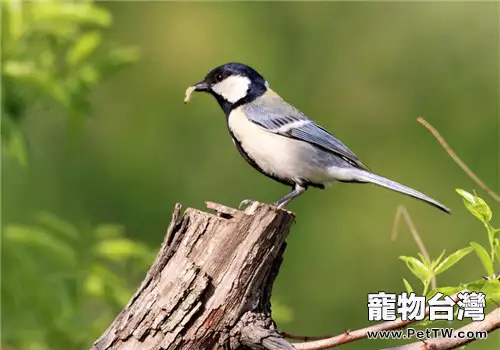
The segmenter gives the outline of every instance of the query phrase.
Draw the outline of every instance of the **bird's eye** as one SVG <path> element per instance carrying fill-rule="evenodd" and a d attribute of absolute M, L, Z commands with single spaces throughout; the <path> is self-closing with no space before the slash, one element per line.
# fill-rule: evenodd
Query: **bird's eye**
<path fill-rule="evenodd" d="M 217 75 L 216 73 L 215 80 L 217 82 L 218 82 L 222 81 L 223 77 L 224 76 L 220 73 L 218 73 Z"/>

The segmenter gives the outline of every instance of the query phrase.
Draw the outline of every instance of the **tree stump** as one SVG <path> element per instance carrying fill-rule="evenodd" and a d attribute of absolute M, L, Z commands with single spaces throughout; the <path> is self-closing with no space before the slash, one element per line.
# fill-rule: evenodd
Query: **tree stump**
<path fill-rule="evenodd" d="M 92 350 L 129 349 L 249 349 L 274 349 L 293 350 L 293 346 L 281 337 L 271 317 L 270 299 L 272 286 L 282 261 L 282 255 L 286 247 L 285 239 L 294 220 L 294 214 L 265 204 L 254 202 L 244 212 L 215 203 L 207 202 L 207 207 L 217 213 L 213 214 L 190 208 L 180 215 L 181 206 L 176 204 L 167 233 L 155 261 L 133 297 L 100 338 L 92 345 Z"/>

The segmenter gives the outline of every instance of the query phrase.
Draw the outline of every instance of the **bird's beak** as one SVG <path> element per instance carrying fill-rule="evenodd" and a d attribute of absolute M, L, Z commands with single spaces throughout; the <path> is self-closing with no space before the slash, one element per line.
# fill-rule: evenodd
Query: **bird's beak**
<path fill-rule="evenodd" d="M 189 87 L 186 89 L 184 102 L 187 103 L 190 101 L 192 93 L 195 91 L 200 92 L 206 92 L 210 91 L 210 87 L 209 86 L 205 81 L 201 81 L 201 82 Z"/>
<path fill-rule="evenodd" d="M 209 91 L 209 85 L 204 81 L 202 81 L 194 85 L 195 91 Z"/>

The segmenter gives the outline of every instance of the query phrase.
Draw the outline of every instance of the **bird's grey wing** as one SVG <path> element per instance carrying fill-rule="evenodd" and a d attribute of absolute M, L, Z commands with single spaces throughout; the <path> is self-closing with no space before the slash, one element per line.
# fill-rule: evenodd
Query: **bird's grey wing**
<path fill-rule="evenodd" d="M 268 131 L 287 137 L 305 141 L 337 154 L 351 164 L 362 169 L 368 170 L 368 167 L 360 161 L 354 153 L 344 144 L 326 130 L 309 119 L 300 111 L 283 100 L 275 93 L 269 90 L 265 95 L 248 104 L 243 106 L 246 116 L 252 121 Z"/>

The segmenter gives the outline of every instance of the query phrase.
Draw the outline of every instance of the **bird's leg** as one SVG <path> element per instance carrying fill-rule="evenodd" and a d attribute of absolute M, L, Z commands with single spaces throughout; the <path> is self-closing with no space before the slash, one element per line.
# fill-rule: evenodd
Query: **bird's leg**
<path fill-rule="evenodd" d="M 307 187 L 304 187 L 298 184 L 296 184 L 293 190 L 288 194 L 282 198 L 277 201 L 272 204 L 280 209 L 284 209 L 285 207 L 290 201 L 306 191 Z"/>

